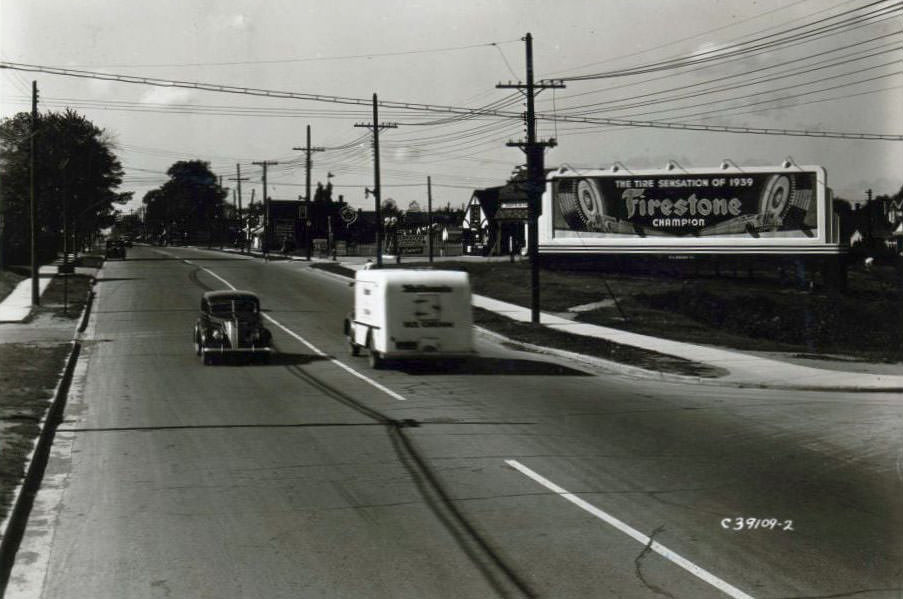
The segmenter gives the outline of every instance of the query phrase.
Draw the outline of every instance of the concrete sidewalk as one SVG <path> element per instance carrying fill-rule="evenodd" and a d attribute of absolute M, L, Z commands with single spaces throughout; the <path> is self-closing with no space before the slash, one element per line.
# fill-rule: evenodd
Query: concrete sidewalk
<path fill-rule="evenodd" d="M 586 323 L 581 323 L 542 312 L 540 322 L 545 326 L 573 334 L 598 338 L 621 344 L 682 358 L 725 369 L 729 372 L 727 376 L 709 380 L 712 384 L 725 383 L 738 385 L 793 389 L 877 391 L 903 390 L 903 375 L 877 374 L 820 369 L 756 356 L 736 351 L 669 340 Z M 531 309 L 478 295 L 473 295 L 473 305 L 521 322 L 531 322 Z"/>
<path fill-rule="evenodd" d="M 11 293 L 0 302 L 0 323 L 11 322 L 21 322 L 28 318 L 32 308 L 31 299 L 31 277 L 21 281 Z M 39 267 L 39 295 L 43 293 L 49 285 L 58 269 L 58 265 L 53 264 Z"/>

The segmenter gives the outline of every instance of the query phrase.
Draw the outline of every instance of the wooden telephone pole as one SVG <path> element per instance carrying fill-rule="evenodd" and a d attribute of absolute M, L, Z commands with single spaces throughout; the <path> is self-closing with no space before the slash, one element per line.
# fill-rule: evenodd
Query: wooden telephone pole
<path fill-rule="evenodd" d="M 262 178 L 263 188 L 263 202 L 264 224 L 264 231 L 262 248 L 266 260 L 269 254 L 269 245 L 270 241 L 269 228 L 269 213 L 270 211 L 269 196 L 267 192 L 267 166 L 280 164 L 275 161 L 256 161 L 251 164 L 263 166 L 263 174 Z"/>
<path fill-rule="evenodd" d="M 379 123 L 378 116 L 378 103 L 377 94 L 374 92 L 372 101 L 373 111 L 373 123 L 360 123 L 353 125 L 356 127 L 365 127 L 371 130 L 373 134 L 374 166 L 374 190 L 369 190 L 365 189 L 365 198 L 372 192 L 375 200 L 376 230 L 376 247 L 377 267 L 382 268 L 382 232 L 381 201 L 380 166 L 379 157 L 379 130 L 387 128 L 397 128 L 397 123 Z"/>
<path fill-rule="evenodd" d="M 240 249 L 241 253 L 244 253 L 247 240 L 242 210 L 242 199 L 241 182 L 250 180 L 247 177 L 243 178 L 241 177 L 240 164 L 236 163 L 236 177 L 228 179 L 231 181 L 237 181 L 237 186 L 238 218 L 239 222 L 241 239 L 241 245 Z"/>
<path fill-rule="evenodd" d="M 305 151 L 306 155 L 305 164 L 306 175 L 305 176 L 305 200 L 306 204 L 305 231 L 306 257 L 309 262 L 311 259 L 311 250 L 312 246 L 311 233 L 311 173 L 312 163 L 311 154 L 314 152 L 321 152 L 326 150 L 322 147 L 311 147 L 311 129 L 309 124 L 306 128 L 306 147 L 293 147 L 292 149 L 298 151 Z"/>
<path fill-rule="evenodd" d="M 38 201 L 35 181 L 36 155 L 36 138 L 38 126 L 38 93 L 37 82 L 33 80 L 32 91 L 32 105 L 30 147 L 30 263 L 32 279 L 31 284 L 31 302 L 34 307 L 40 305 L 39 279 L 39 273 L 37 253 L 37 234 L 38 230 L 37 201 Z"/>
<path fill-rule="evenodd" d="M 531 266 L 531 323 L 539 324 L 540 305 L 538 244 L 538 218 L 541 213 L 542 194 L 545 188 L 544 155 L 545 148 L 557 146 L 555 138 L 545 141 L 536 141 L 534 100 L 537 90 L 566 87 L 561 81 L 534 82 L 532 42 L 532 35 L 528 32 L 524 38 L 526 49 L 526 84 L 519 83 L 498 84 L 496 88 L 510 88 L 522 90 L 526 98 L 527 110 L 525 116 L 527 131 L 527 141 L 509 142 L 505 145 L 520 147 L 526 155 L 527 163 L 528 244 L 528 250 Z"/>

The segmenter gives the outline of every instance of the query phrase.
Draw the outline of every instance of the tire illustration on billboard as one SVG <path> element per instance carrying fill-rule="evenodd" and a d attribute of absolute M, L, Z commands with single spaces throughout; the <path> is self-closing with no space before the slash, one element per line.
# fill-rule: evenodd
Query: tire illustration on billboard
<path fill-rule="evenodd" d="M 634 234 L 634 227 L 614 216 L 607 206 L 609 199 L 602 190 L 598 180 L 586 178 L 559 179 L 556 195 L 561 216 L 571 229 L 577 231 L 585 231 Z"/>
<path fill-rule="evenodd" d="M 794 192 L 794 183 L 787 175 L 772 175 L 767 182 L 760 197 L 760 208 L 759 212 L 762 217 L 761 226 L 766 227 L 772 226 L 780 228 Z"/>
<path fill-rule="evenodd" d="M 561 213 L 568 225 L 577 230 L 596 230 L 601 224 L 602 217 L 605 213 L 604 200 L 601 191 L 597 189 L 591 180 L 585 179 L 565 179 L 560 181 L 558 192 L 559 196 Z"/>

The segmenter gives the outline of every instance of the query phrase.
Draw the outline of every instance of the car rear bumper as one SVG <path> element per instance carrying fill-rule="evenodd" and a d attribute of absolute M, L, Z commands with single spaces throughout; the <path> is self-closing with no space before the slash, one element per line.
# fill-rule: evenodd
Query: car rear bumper
<path fill-rule="evenodd" d="M 237 354 L 260 353 L 271 353 L 273 350 L 269 347 L 252 347 L 242 348 L 220 347 L 202 347 L 201 351 L 205 354 L 209 353 L 214 354 Z"/>
<path fill-rule="evenodd" d="M 461 359 L 476 356 L 476 351 L 434 351 L 412 350 L 392 350 L 394 351 L 382 352 L 379 354 L 385 359 L 408 360 L 422 360 Z"/>

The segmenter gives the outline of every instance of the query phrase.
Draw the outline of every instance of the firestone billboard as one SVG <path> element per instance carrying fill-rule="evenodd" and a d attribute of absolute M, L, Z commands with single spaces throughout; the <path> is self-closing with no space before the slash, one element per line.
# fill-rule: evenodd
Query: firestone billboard
<path fill-rule="evenodd" d="M 782 247 L 821 252 L 838 250 L 824 171 L 821 167 L 794 167 L 790 168 L 733 168 L 729 170 L 648 171 L 624 172 L 594 171 L 579 173 L 564 168 L 549 175 L 540 225 L 540 250 L 552 251 L 556 248 L 576 250 L 610 247 L 642 249 L 646 251 L 681 251 L 686 248 L 719 251 L 768 251 Z"/>

